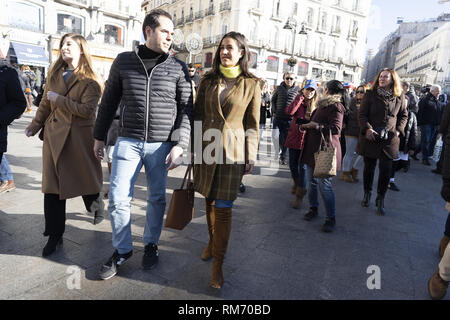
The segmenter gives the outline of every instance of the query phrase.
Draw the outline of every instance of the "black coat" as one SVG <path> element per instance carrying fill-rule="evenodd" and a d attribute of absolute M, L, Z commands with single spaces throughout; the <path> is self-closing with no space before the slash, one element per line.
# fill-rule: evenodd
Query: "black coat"
<path fill-rule="evenodd" d="M 271 100 L 272 106 L 272 110 L 273 116 L 279 119 L 284 120 L 290 120 L 293 118 L 286 114 L 285 111 L 286 107 L 290 105 L 297 95 L 300 89 L 295 85 L 288 89 L 284 81 L 277 88 L 274 93 Z"/>
<path fill-rule="evenodd" d="M 0 153 L 3 153 L 7 151 L 7 126 L 11 124 L 13 121 L 21 116 L 25 110 L 27 105 L 25 97 L 21 87 L 17 71 L 13 68 L 4 64 L 0 66 Z"/>
<path fill-rule="evenodd" d="M 446 146 L 443 148 L 444 154 L 444 158 L 442 171 L 443 185 L 441 191 L 441 195 L 445 201 L 450 202 L 450 142 L 450 103 L 448 103 L 444 109 L 444 110 L 440 126 L 439 127 L 439 131 L 442 135 L 443 142 Z"/>
<path fill-rule="evenodd" d="M 105 141 L 107 133 L 120 102 L 120 121 L 119 136 L 137 139 L 148 142 L 172 142 L 186 150 L 189 144 L 192 113 L 193 98 L 191 80 L 185 63 L 169 55 L 165 56 L 164 61 L 154 67 L 149 76 L 142 61 L 138 55 L 139 46 L 133 51 L 120 53 L 112 64 L 106 87 L 100 104 L 94 131 L 95 140 Z"/>
<path fill-rule="evenodd" d="M 269 93 L 264 93 L 261 95 L 261 99 L 260 118 L 260 124 L 265 124 L 268 116 L 268 112 L 270 116 L 270 110 L 271 98 Z"/>
<path fill-rule="evenodd" d="M 437 126 L 440 124 L 442 112 L 442 108 L 441 104 L 431 93 L 427 93 L 425 97 L 419 101 L 419 110 L 417 115 L 418 125 L 430 125 Z"/>
<path fill-rule="evenodd" d="M 346 136 L 357 137 L 359 137 L 360 131 L 360 129 L 358 119 L 358 115 L 359 109 L 357 105 L 356 104 L 356 99 L 353 98 L 350 104 L 349 108 L 344 117 L 345 128 L 345 132 L 344 132 Z"/>
<path fill-rule="evenodd" d="M 415 150 L 417 142 L 417 119 L 415 113 L 409 110 L 408 115 L 408 119 L 407 123 L 405 127 L 405 135 L 400 136 L 400 145 L 399 150 L 406 154 L 407 152 L 411 150 Z"/>

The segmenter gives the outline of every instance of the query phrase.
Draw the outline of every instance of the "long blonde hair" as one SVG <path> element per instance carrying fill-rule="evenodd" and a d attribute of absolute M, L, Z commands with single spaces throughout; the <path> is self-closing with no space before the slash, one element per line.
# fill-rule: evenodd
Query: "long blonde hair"
<path fill-rule="evenodd" d="M 402 84 L 400 78 L 396 72 L 395 70 L 387 68 L 383 68 L 378 74 L 375 79 L 372 88 L 373 91 L 376 92 L 379 86 L 379 79 L 381 75 L 381 73 L 386 72 L 390 72 L 393 82 L 392 87 L 393 91 L 393 95 L 396 97 L 400 97 L 402 95 L 403 91 Z"/>
<path fill-rule="evenodd" d="M 57 59 L 54 64 L 50 68 L 48 74 L 48 84 L 56 81 L 58 73 L 69 65 L 63 60 L 61 53 L 61 49 L 66 38 L 69 38 L 73 40 L 79 45 L 81 52 L 79 63 L 74 72 L 80 79 L 90 79 L 95 81 L 102 89 L 102 86 L 93 68 L 92 63 L 89 47 L 86 40 L 82 35 L 74 33 L 66 33 L 61 39 L 59 45 L 59 54 Z"/>
<path fill-rule="evenodd" d="M 307 90 L 303 88 L 301 91 L 304 96 L 304 103 L 305 103 L 307 107 L 307 111 L 308 113 L 312 113 L 316 108 L 316 104 L 318 99 L 318 93 L 316 89 L 315 92 L 315 93 L 312 99 L 307 99 L 303 92 L 303 90 Z"/>

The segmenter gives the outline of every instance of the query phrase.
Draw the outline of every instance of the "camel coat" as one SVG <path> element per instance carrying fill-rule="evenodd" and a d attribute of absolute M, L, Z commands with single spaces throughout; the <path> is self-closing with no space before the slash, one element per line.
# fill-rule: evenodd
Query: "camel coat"
<path fill-rule="evenodd" d="M 102 185 L 102 171 L 100 162 L 96 158 L 93 151 L 94 140 L 93 135 L 97 105 L 101 95 L 101 88 L 95 81 L 88 79 L 80 79 L 74 72 L 65 84 L 61 70 L 54 83 L 47 83 L 43 97 L 35 116 L 28 128 L 34 136 L 45 124 L 42 160 L 43 164 L 42 173 L 42 193 L 59 194 L 61 200 L 84 195 L 89 195 L 99 193 Z M 54 91 L 60 95 L 55 102 L 50 102 L 47 98 L 47 91 Z"/>
<path fill-rule="evenodd" d="M 257 79 L 239 76 L 221 105 L 220 100 L 220 83 L 224 80 L 208 79 L 203 79 L 200 83 L 197 93 L 197 97 L 193 112 L 194 116 L 193 144 L 195 156 L 194 173 L 194 189 L 207 198 L 225 200 L 235 200 L 237 196 L 239 187 L 245 168 L 245 164 L 256 162 L 259 134 L 259 129 L 261 94 L 259 83 Z M 220 144 L 213 142 L 217 140 L 221 140 Z M 210 135 L 217 137 L 210 139 Z"/>

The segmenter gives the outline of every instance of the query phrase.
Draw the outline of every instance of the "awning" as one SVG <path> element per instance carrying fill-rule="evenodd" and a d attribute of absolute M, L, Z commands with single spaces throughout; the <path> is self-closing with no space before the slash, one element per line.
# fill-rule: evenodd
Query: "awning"
<path fill-rule="evenodd" d="M 12 49 L 14 50 L 13 54 L 17 60 L 17 64 L 23 65 L 27 65 L 45 67 L 49 67 L 49 60 L 45 52 L 45 48 L 40 46 L 15 42 L 11 41 Z"/>

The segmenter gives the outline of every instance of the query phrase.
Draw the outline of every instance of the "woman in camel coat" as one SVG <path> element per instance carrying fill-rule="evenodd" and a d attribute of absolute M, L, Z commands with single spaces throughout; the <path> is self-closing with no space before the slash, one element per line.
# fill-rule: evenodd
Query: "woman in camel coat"
<path fill-rule="evenodd" d="M 210 285 L 215 288 L 221 288 L 224 281 L 222 271 L 223 260 L 226 252 L 231 229 L 231 218 L 233 202 L 237 196 L 242 175 L 252 172 L 257 153 L 261 98 L 261 91 L 259 81 L 250 73 L 248 64 L 250 52 L 243 35 L 236 32 L 230 32 L 223 37 L 215 54 L 213 70 L 200 82 L 197 98 L 194 109 L 195 129 L 199 121 L 202 125 L 202 129 L 199 133 L 194 129 L 194 147 L 196 154 L 194 169 L 194 184 L 195 190 L 205 196 L 206 204 L 206 215 L 210 240 L 201 257 L 204 261 L 214 257 Z M 213 141 L 209 141 L 210 135 L 214 136 Z M 196 143 L 200 146 L 199 150 L 195 147 Z"/>
<path fill-rule="evenodd" d="M 86 40 L 80 35 L 74 34 L 65 34 L 60 41 L 60 57 L 50 69 L 43 97 L 32 123 L 26 129 L 26 136 L 33 136 L 45 127 L 43 145 L 42 191 L 44 194 L 45 236 L 50 236 L 43 252 L 44 257 L 55 251 L 57 244 L 62 244 L 62 238 L 65 228 L 65 205 L 66 199 L 82 196 L 87 210 L 94 215 L 94 224 L 103 220 L 103 202 L 99 194 L 102 186 L 102 171 L 100 163 L 96 158 L 93 152 L 93 129 L 97 104 L 101 95 L 101 88 L 92 69 Z"/>

